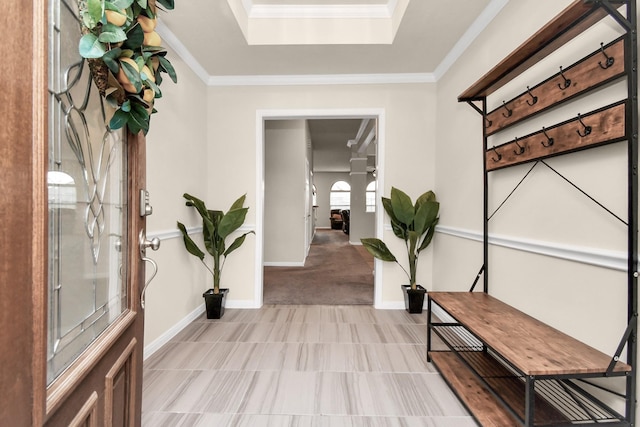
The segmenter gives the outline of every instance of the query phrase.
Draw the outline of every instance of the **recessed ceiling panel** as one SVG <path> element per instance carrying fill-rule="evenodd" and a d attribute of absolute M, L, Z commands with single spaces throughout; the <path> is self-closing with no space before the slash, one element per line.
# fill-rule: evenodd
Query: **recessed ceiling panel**
<path fill-rule="evenodd" d="M 249 45 L 321 45 L 344 44 L 391 44 L 395 36 L 407 6 L 411 0 L 390 0 L 386 2 L 364 1 L 357 2 L 345 1 L 273 1 L 227 0 L 240 29 Z"/>

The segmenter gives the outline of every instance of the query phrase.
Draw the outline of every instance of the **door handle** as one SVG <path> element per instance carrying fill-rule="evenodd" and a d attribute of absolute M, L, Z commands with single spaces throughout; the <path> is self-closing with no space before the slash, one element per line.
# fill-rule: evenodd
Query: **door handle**
<path fill-rule="evenodd" d="M 152 259 L 146 256 L 146 249 L 150 248 L 155 251 L 159 249 L 161 241 L 158 237 L 155 237 L 150 240 L 146 238 L 144 230 L 141 230 L 139 236 L 139 251 L 140 257 L 143 262 L 149 262 L 153 267 L 153 272 L 150 277 L 146 281 L 143 287 L 140 298 L 141 307 L 144 311 L 145 307 L 145 296 L 146 290 L 149 285 L 156 275 L 158 271 L 158 267 L 156 262 Z"/>

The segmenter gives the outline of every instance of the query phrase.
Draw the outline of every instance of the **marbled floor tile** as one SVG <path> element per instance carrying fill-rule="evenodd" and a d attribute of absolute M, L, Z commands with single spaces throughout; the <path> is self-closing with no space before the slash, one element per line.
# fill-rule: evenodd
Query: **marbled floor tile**
<path fill-rule="evenodd" d="M 270 332 L 266 338 L 266 342 L 306 342 L 308 343 L 319 342 L 320 336 L 320 323 L 279 323 L 274 325 Z"/>
<path fill-rule="evenodd" d="M 322 371 L 327 372 L 368 372 L 374 370 L 375 360 L 372 360 L 372 353 L 367 351 L 366 346 L 362 344 L 342 343 L 327 343 L 322 345 L 321 349 L 323 356 L 323 360 Z"/>
<path fill-rule="evenodd" d="M 436 373 L 414 373 L 410 374 L 401 374 L 407 390 L 412 389 L 413 391 L 412 396 L 418 401 L 414 404 L 420 409 L 417 410 L 423 410 L 422 403 L 427 402 L 428 413 L 425 415 L 442 417 L 447 416 L 461 416 L 468 415 L 467 411 L 441 376 Z"/>
<path fill-rule="evenodd" d="M 160 409 L 167 412 L 199 413 L 200 412 L 233 413 L 237 411 L 240 401 L 247 391 L 254 375 L 254 372 L 230 371 L 190 371 L 188 378 L 177 388 L 168 392 L 169 396 Z"/>
<path fill-rule="evenodd" d="M 212 348 L 213 344 L 208 342 L 170 342 L 151 356 L 145 364 L 145 369 L 195 369 L 201 362 L 205 356 Z"/>
<path fill-rule="evenodd" d="M 147 412 L 142 415 L 142 427 L 191 427 L 197 424 L 201 414 L 170 413 L 164 412 Z M 209 426 L 219 425 L 221 424 L 210 424 Z"/>
<path fill-rule="evenodd" d="M 427 311 L 425 310 L 421 313 L 409 313 L 405 310 L 372 310 L 372 314 L 376 322 L 376 323 L 393 324 L 421 324 L 426 325 L 427 321 Z"/>
<path fill-rule="evenodd" d="M 252 414 L 239 414 L 234 417 L 232 423 L 233 427 L 315 427 L 314 421 L 315 417 L 311 416 L 285 415 L 274 415 Z"/>
<path fill-rule="evenodd" d="M 261 315 L 262 309 L 226 309 L 224 314 L 221 319 L 206 319 L 203 315 L 202 320 L 206 322 L 221 323 L 247 323 L 254 322 L 257 316 Z"/>
<path fill-rule="evenodd" d="M 226 361 L 234 357 L 236 347 L 239 345 L 235 342 L 218 342 L 211 344 L 209 349 L 204 356 L 193 368 L 197 370 L 217 370 L 221 369 Z"/>
<path fill-rule="evenodd" d="M 208 323 L 195 321 L 191 323 L 184 328 L 169 341 L 172 342 L 191 342 L 202 341 L 202 335 L 209 327 Z"/>
<path fill-rule="evenodd" d="M 365 323 L 370 324 L 375 322 L 375 318 L 373 315 L 371 306 L 361 305 L 363 306 L 336 306 L 334 309 L 335 322 L 340 323 L 354 323 L 358 324 Z"/>
<path fill-rule="evenodd" d="M 318 413 L 334 415 L 399 416 L 467 416 L 466 412 L 462 406 L 437 374 L 356 373 L 337 373 L 327 372 L 320 373 L 318 389 L 318 400 L 319 406 Z M 425 393 L 424 388 L 430 389 L 433 387 L 432 393 Z M 417 381 L 422 381 L 424 385 L 418 386 Z"/>
<path fill-rule="evenodd" d="M 322 344 L 314 343 L 291 343 L 279 342 L 277 343 L 264 343 L 263 351 L 255 370 L 283 370 L 306 371 L 322 371 L 324 354 Z"/>
<path fill-rule="evenodd" d="M 380 324 L 379 326 L 385 338 L 385 342 L 390 343 L 417 344 L 426 344 L 427 326 L 423 325 L 397 324 Z"/>
<path fill-rule="evenodd" d="M 236 341 L 243 342 L 267 342 L 267 338 L 273 329 L 276 325 L 275 323 L 251 323 L 246 325 L 246 327 L 242 334 L 238 337 Z"/>
<path fill-rule="evenodd" d="M 364 344 L 362 349 L 366 352 L 366 357 L 370 362 L 371 371 L 400 373 L 415 372 L 436 372 L 435 368 L 427 362 L 425 347 L 421 345 L 405 344 Z"/>
<path fill-rule="evenodd" d="M 207 342 L 230 341 L 236 341 L 248 325 L 245 323 L 222 323 L 204 319 L 206 321 L 196 321 L 187 326 L 169 342 Z"/>
<path fill-rule="evenodd" d="M 360 416 L 320 416 L 313 419 L 313 427 L 477 427 L 476 423 L 473 421 L 472 417 L 452 417 L 448 418 L 438 417 L 382 417 Z"/>
<path fill-rule="evenodd" d="M 232 350 L 223 358 L 220 358 L 220 365 L 218 369 L 228 371 L 242 370 L 247 371 L 255 371 L 259 365 L 259 363 L 265 350 L 266 343 L 244 343 L 236 343 Z"/>
<path fill-rule="evenodd" d="M 386 342 L 386 337 L 379 325 L 366 323 L 327 323 L 320 326 L 320 342 L 331 343 L 382 343 Z"/>
<path fill-rule="evenodd" d="M 169 397 L 169 391 L 177 389 L 188 377 L 191 371 L 175 370 L 151 370 L 145 369 L 143 372 L 143 388 L 142 409 L 143 413 L 157 411 L 161 409 Z"/>
<path fill-rule="evenodd" d="M 292 371 L 257 371 L 251 384 L 238 410 L 239 413 L 258 414 L 285 414 L 314 415 L 316 396 L 315 392 L 318 373 L 314 372 Z"/>

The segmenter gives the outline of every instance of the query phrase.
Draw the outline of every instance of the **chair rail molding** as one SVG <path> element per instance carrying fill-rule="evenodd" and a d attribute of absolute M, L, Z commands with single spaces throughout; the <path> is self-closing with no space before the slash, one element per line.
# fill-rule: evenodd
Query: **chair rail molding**
<path fill-rule="evenodd" d="M 516 250 L 548 256 L 555 258 L 573 261 L 618 271 L 627 271 L 627 257 L 626 252 L 618 251 L 611 251 L 594 248 L 580 246 L 564 245 L 553 242 L 532 240 L 511 236 L 489 234 L 488 239 L 490 245 L 503 247 Z M 447 226 L 439 226 L 435 227 L 437 233 L 448 235 L 464 239 L 482 242 L 483 238 L 481 231 L 477 231 Z"/>

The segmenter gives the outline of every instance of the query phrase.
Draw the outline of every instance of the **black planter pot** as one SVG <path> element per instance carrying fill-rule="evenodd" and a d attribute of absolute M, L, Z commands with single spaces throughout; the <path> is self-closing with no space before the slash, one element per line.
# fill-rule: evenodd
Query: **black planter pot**
<path fill-rule="evenodd" d="M 214 290 L 212 289 L 207 290 L 203 295 L 205 302 L 207 319 L 219 319 L 223 316 L 225 308 L 226 298 L 229 289 L 221 289 L 219 294 L 213 294 Z"/>
<path fill-rule="evenodd" d="M 404 293 L 405 307 L 408 312 L 413 314 L 422 313 L 423 309 L 424 300 L 426 289 L 418 284 L 416 289 L 411 289 L 411 285 L 400 285 Z"/>

